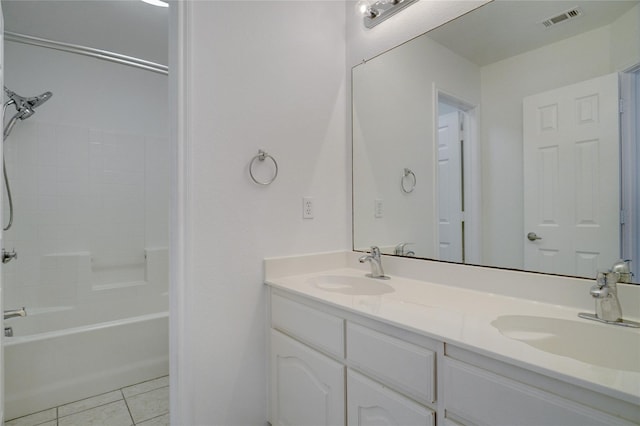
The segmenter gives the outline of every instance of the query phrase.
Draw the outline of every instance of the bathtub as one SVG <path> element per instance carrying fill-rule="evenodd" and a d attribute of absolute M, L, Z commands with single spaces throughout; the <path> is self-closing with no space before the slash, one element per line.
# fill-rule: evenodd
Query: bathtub
<path fill-rule="evenodd" d="M 167 293 L 152 295 L 146 294 L 142 308 L 139 298 L 117 299 L 85 304 L 81 306 L 61 306 L 27 309 L 29 316 L 5 321 L 5 326 L 13 327 L 14 337 L 4 338 L 5 374 L 5 419 L 11 419 L 168 374 L 169 347 L 168 338 L 168 300 Z"/>

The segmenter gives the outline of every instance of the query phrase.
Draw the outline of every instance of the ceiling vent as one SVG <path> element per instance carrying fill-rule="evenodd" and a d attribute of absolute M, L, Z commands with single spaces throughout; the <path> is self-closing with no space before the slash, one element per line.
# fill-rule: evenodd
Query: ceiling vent
<path fill-rule="evenodd" d="M 576 8 L 571 9 L 555 16 L 546 19 L 541 22 L 547 28 L 561 23 L 577 17 L 583 14 L 580 8 L 576 7 Z"/>

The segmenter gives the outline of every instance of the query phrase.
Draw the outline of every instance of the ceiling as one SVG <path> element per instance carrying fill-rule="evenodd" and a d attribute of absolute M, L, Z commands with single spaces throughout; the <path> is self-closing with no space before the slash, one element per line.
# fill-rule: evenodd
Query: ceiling
<path fill-rule="evenodd" d="M 109 51 L 166 65 L 168 61 L 168 8 L 156 7 L 138 0 L 18 0 L 2 0 L 2 6 L 6 31 Z"/>
<path fill-rule="evenodd" d="M 478 65 L 482 66 L 597 28 L 609 24 L 640 2 L 633 0 L 616 1 L 612 0 L 599 1 L 595 0 L 561 1 L 496 0 L 473 11 L 430 32 L 429 37 Z M 579 6 L 583 13 L 577 17 L 547 28 L 543 25 L 542 21 Z"/>

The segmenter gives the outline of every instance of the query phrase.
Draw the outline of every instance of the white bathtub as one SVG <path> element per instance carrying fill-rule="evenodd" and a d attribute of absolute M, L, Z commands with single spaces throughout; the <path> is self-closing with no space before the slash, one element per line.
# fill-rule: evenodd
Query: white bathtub
<path fill-rule="evenodd" d="M 5 321 L 5 326 L 12 326 L 15 337 L 5 338 L 5 418 L 10 419 L 56 406 L 168 374 L 168 361 L 169 357 L 167 295 L 164 293 L 145 298 L 142 309 L 138 298 L 115 301 L 87 304 L 77 307 L 59 307 L 32 309 L 25 318 L 17 318 Z"/>

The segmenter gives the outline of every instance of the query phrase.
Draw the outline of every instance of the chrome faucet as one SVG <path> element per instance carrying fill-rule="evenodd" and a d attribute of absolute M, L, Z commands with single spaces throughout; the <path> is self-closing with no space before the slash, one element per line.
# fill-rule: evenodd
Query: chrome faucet
<path fill-rule="evenodd" d="M 636 328 L 640 328 L 640 324 L 633 321 L 623 320 L 621 308 L 617 293 L 617 283 L 622 282 L 620 272 L 612 270 L 597 271 L 596 284 L 590 288 L 590 294 L 595 300 L 595 314 L 583 313 L 578 313 L 579 317 L 606 323 Z"/>
<path fill-rule="evenodd" d="M 631 283 L 633 275 L 629 264 L 632 260 L 618 260 L 613 266 L 611 270 L 614 272 L 618 272 L 620 276 L 618 280 L 619 283 Z"/>
<path fill-rule="evenodd" d="M 4 311 L 4 318 L 5 320 L 10 318 L 19 317 L 23 317 L 27 316 L 27 313 L 25 307 L 21 307 L 23 308 L 12 310 L 8 310 Z"/>
<path fill-rule="evenodd" d="M 397 245 L 396 245 L 394 249 L 394 255 L 405 256 L 407 256 L 411 257 L 415 256 L 415 252 L 410 250 L 406 249 L 407 245 L 414 244 L 412 243 L 401 243 Z"/>
<path fill-rule="evenodd" d="M 359 258 L 360 263 L 370 262 L 372 272 L 369 274 L 365 275 L 372 278 L 383 279 L 389 279 L 389 277 L 384 274 L 384 272 L 381 261 L 381 253 L 380 249 L 376 246 L 371 246 L 371 255 L 365 255 Z"/>
<path fill-rule="evenodd" d="M 617 295 L 617 283 L 620 277 L 620 273 L 610 271 L 601 271 L 597 273 L 596 281 L 596 285 L 592 286 L 590 290 L 590 294 L 595 300 L 596 316 L 604 321 L 613 322 L 619 322 L 622 318 L 622 313 L 619 301 Z"/>

